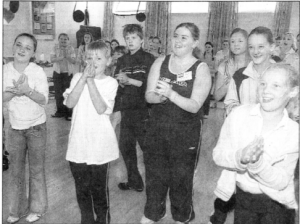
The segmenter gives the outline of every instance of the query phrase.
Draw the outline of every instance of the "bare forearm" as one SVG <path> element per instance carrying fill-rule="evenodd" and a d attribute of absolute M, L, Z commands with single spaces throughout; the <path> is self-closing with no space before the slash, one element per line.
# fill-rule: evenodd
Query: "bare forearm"
<path fill-rule="evenodd" d="M 47 101 L 45 96 L 42 94 L 36 91 L 32 90 L 28 91 L 25 95 L 32 100 L 37 103 L 41 105 L 46 105 Z"/>
<path fill-rule="evenodd" d="M 146 101 L 149 103 L 157 104 L 159 103 L 163 103 L 167 98 L 153 91 L 149 91 L 151 92 L 146 92 L 145 98 L 146 96 Z"/>
<path fill-rule="evenodd" d="M 197 113 L 201 107 L 202 105 L 199 104 L 199 103 L 192 99 L 184 97 L 178 94 L 177 92 L 173 91 L 169 99 L 170 99 L 171 103 L 172 102 L 182 109 L 188 112 L 193 113 Z"/>
<path fill-rule="evenodd" d="M 96 86 L 93 78 L 89 78 L 88 80 L 87 78 L 87 83 L 91 99 L 94 106 L 98 114 L 103 114 L 106 110 L 108 106 L 107 105 L 103 99 Z"/>
<path fill-rule="evenodd" d="M 10 92 L 3 92 L 3 102 L 7 102 L 11 100 L 11 99 L 16 95 Z"/>
<path fill-rule="evenodd" d="M 86 81 L 85 80 L 81 78 L 76 85 L 71 93 L 69 94 L 66 102 L 66 106 L 69 108 L 74 108 L 77 103 L 86 83 Z"/>

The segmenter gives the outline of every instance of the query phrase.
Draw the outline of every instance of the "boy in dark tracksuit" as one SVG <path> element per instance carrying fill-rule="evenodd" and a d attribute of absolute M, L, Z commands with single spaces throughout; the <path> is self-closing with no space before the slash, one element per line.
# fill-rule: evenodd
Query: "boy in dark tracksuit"
<path fill-rule="evenodd" d="M 120 85 L 117 93 L 114 111 L 121 111 L 122 120 L 121 121 L 120 130 L 119 147 L 123 157 L 127 170 L 128 178 L 128 182 L 119 183 L 118 187 L 122 190 L 134 190 L 139 192 L 143 191 L 144 185 L 143 181 L 137 167 L 136 142 L 138 142 L 143 151 L 144 145 L 144 140 L 146 124 L 149 113 L 145 98 L 145 92 L 147 79 L 150 68 L 154 61 L 154 56 L 142 50 L 143 34 L 141 26 L 137 24 L 131 24 L 124 27 L 123 34 L 129 53 L 119 58 L 117 64 L 115 72 L 115 76 Z"/>

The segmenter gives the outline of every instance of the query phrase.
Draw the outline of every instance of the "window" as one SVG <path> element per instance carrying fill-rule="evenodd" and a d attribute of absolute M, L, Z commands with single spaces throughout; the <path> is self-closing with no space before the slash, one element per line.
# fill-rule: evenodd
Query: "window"
<path fill-rule="evenodd" d="M 276 6 L 276 2 L 239 2 L 238 5 L 238 12 L 241 13 L 254 13 L 252 12 L 259 13 L 274 13 L 275 11 Z"/>
<path fill-rule="evenodd" d="M 208 2 L 172 2 L 171 5 L 171 13 L 208 13 L 208 9 L 209 5 Z"/>
<path fill-rule="evenodd" d="M 119 15 L 132 15 L 137 13 L 137 9 L 140 12 L 145 12 L 146 8 L 146 2 L 114 2 L 113 7 L 113 13 Z"/>

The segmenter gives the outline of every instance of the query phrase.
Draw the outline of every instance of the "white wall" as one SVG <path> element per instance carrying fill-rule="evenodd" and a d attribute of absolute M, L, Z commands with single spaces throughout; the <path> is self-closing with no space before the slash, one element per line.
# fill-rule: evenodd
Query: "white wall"
<path fill-rule="evenodd" d="M 38 47 L 36 52 L 37 58 L 42 52 L 45 54 L 45 58 L 49 60 L 49 54 L 52 47 L 57 40 L 58 35 L 63 32 L 69 34 L 70 42 L 73 46 L 77 46 L 76 37 L 76 33 L 79 29 L 80 25 L 84 25 L 84 22 L 78 23 L 73 20 L 73 13 L 75 2 L 55 2 L 55 40 L 38 40 Z M 32 13 L 31 2 L 20 2 L 19 11 L 15 14 L 15 18 L 7 25 L 3 25 L 3 56 L 12 56 L 12 48 L 13 42 L 16 36 L 21 33 L 24 32 L 32 33 Z M 104 2 L 88 2 L 88 9 L 90 17 L 90 21 L 89 25 L 94 26 L 103 27 L 103 20 Z M 86 6 L 86 2 L 78 2 L 76 9 L 84 11 Z"/>
<path fill-rule="evenodd" d="M 65 2 L 57 1 L 55 4 L 55 21 L 56 27 L 55 34 L 56 32 L 55 40 L 38 40 L 37 57 L 43 52 L 47 59 L 54 43 L 57 39 L 59 33 L 64 32 L 68 34 L 72 45 L 76 47 L 76 33 L 79 29 L 80 25 L 84 25 L 84 22 L 80 23 L 76 23 L 73 19 L 72 15 L 75 3 L 76 2 Z M 7 25 L 3 25 L 3 56 L 13 56 L 11 51 L 14 39 L 19 33 L 24 32 L 32 33 L 32 23 L 31 2 L 26 2 L 20 1 L 19 11 L 15 14 L 15 18 Z M 206 40 L 208 21 L 208 13 L 196 14 L 189 13 L 191 14 L 172 14 L 171 28 L 173 33 L 176 26 L 183 22 L 193 22 L 200 28 L 200 42 L 199 46 L 203 51 Z M 249 32 L 257 26 L 262 25 L 272 28 L 273 14 L 269 13 L 244 13 L 239 15 L 238 22 L 240 28 L 244 28 Z M 90 16 L 90 26 L 94 26 L 103 27 L 104 2 L 88 2 L 88 8 Z M 144 22 L 142 23 L 138 22 L 134 16 L 115 16 L 115 37 L 123 46 L 125 43 L 122 35 L 123 25 L 130 23 L 136 23 L 141 24 L 144 28 Z M 292 16 L 290 26 L 290 31 L 297 35 L 299 32 L 299 2 L 293 2 Z M 78 2 L 76 10 L 79 9 L 83 11 L 85 8 L 86 2 Z"/>

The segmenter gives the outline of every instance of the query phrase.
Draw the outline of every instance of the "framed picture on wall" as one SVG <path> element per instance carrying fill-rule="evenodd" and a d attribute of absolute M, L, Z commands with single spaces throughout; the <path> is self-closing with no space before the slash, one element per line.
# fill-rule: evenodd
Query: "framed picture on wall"
<path fill-rule="evenodd" d="M 33 33 L 36 37 L 38 39 L 49 40 L 53 40 L 55 36 L 55 2 L 41 1 L 33 1 L 32 4 L 32 15 Z"/>

